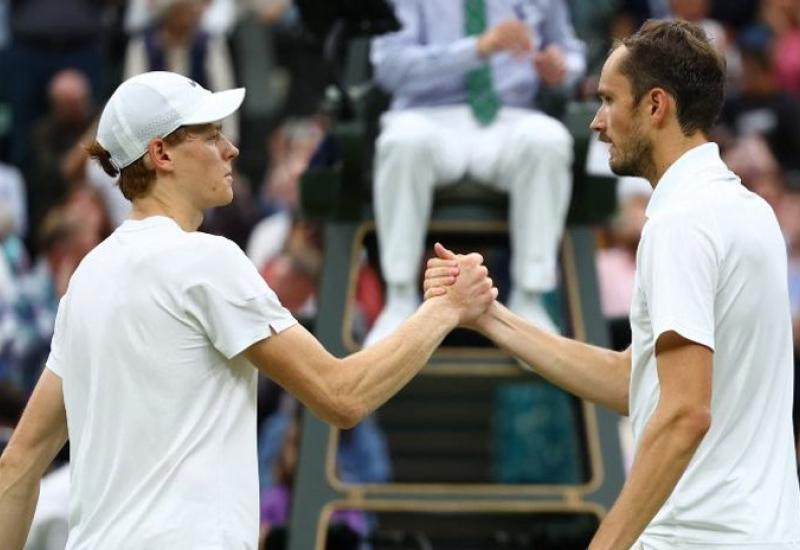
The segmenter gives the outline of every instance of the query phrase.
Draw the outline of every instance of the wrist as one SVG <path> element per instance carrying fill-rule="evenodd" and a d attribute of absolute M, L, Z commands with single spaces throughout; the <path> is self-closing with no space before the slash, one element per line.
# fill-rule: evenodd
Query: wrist
<path fill-rule="evenodd" d="M 493 52 L 493 48 L 492 44 L 491 37 L 488 33 L 489 32 L 485 32 L 479 36 L 476 42 L 476 48 L 478 55 L 481 59 L 485 59 L 490 56 Z"/>
<path fill-rule="evenodd" d="M 499 303 L 495 300 L 490 305 L 485 312 L 468 324 L 468 328 L 477 332 L 487 337 L 492 323 L 499 310 Z"/>
<path fill-rule="evenodd" d="M 458 311 L 450 305 L 445 295 L 425 300 L 419 310 L 430 316 L 435 320 L 437 325 L 445 329 L 449 332 L 458 326 L 460 320 Z"/>

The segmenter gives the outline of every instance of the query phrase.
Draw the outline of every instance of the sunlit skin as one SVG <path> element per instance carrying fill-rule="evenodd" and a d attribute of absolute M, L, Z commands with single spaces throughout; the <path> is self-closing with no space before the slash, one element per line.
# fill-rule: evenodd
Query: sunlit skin
<path fill-rule="evenodd" d="M 133 201 L 132 219 L 142 219 L 155 215 L 164 215 L 174 218 L 185 231 L 194 231 L 201 225 L 204 209 L 230 204 L 233 198 L 233 184 L 232 164 L 240 151 L 222 134 L 220 124 L 215 124 L 191 134 L 179 144 L 170 145 L 160 138 L 151 141 L 145 156 L 145 163 L 156 170 L 157 177 L 152 189 L 147 195 Z"/>

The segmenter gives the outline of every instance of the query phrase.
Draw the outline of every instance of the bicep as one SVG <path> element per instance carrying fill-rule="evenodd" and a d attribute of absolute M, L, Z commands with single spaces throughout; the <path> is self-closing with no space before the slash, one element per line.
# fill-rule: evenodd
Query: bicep
<path fill-rule="evenodd" d="M 260 371 L 294 395 L 312 409 L 317 409 L 330 391 L 329 375 L 336 367 L 337 360 L 317 341 L 315 337 L 302 326 L 298 324 L 281 332 L 255 343 L 244 351 L 245 357 Z"/>
<path fill-rule="evenodd" d="M 61 378 L 45 367 L 37 384 L 9 443 L 6 453 L 16 454 L 32 464 L 37 475 L 41 477 L 55 456 L 67 441 L 67 423 Z"/>
<path fill-rule="evenodd" d="M 710 411 L 712 390 L 713 352 L 709 347 L 688 339 L 673 331 L 669 331 L 662 334 L 656 342 L 656 360 L 661 396 L 660 402 L 666 406 L 687 410 L 705 409 Z"/>

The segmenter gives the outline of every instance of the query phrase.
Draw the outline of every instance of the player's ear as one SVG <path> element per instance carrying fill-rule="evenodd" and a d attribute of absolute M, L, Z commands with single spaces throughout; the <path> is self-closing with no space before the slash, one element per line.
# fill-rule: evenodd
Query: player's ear
<path fill-rule="evenodd" d="M 154 138 L 148 145 L 147 151 L 145 155 L 145 165 L 151 168 L 161 171 L 171 171 L 173 167 L 173 161 L 171 151 L 169 145 L 161 138 Z"/>
<path fill-rule="evenodd" d="M 649 111 L 649 115 L 656 126 L 662 126 L 671 112 L 675 112 L 674 103 L 674 98 L 662 88 L 657 87 L 650 90 L 647 95 L 647 102 Z"/>

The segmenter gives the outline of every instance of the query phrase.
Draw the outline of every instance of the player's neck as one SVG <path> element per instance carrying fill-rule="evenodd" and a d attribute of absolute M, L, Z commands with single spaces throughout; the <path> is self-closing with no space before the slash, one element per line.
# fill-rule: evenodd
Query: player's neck
<path fill-rule="evenodd" d="M 653 152 L 654 168 L 654 173 L 649 177 L 651 184 L 654 188 L 668 169 L 673 164 L 688 151 L 698 146 L 708 142 L 708 138 L 701 132 L 698 131 L 689 136 L 682 135 L 674 139 L 661 140 L 659 146 L 657 146 Z"/>
<path fill-rule="evenodd" d="M 185 231 L 189 232 L 196 231 L 202 223 L 203 215 L 202 211 L 183 204 L 177 204 L 173 202 L 161 200 L 157 197 L 153 196 L 148 196 L 134 200 L 130 218 L 135 220 L 139 220 L 154 216 L 164 216 L 172 219 Z"/>

